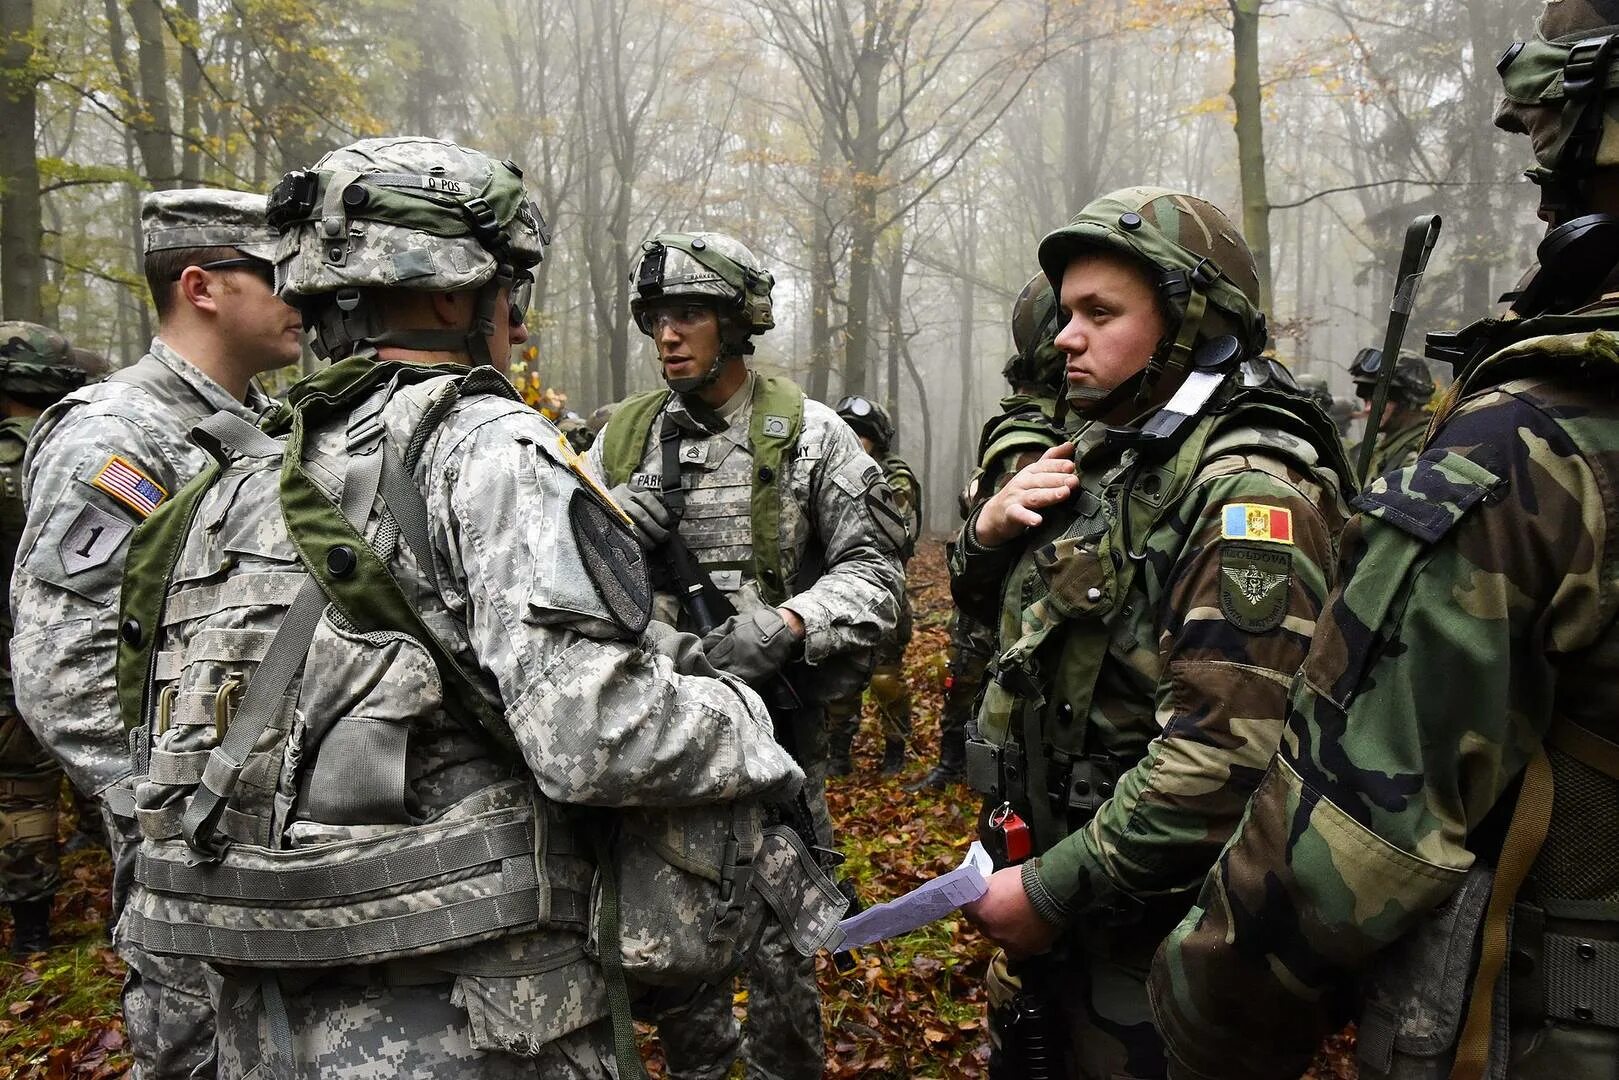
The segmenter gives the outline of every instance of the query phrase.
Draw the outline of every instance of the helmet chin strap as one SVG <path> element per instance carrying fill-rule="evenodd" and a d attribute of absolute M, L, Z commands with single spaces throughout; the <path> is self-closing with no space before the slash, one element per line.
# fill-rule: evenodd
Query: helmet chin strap
<path fill-rule="evenodd" d="M 381 327 L 373 305 L 366 303 L 356 290 L 352 295 L 339 294 L 334 302 L 324 309 L 316 328 L 316 337 L 328 360 L 391 346 L 417 352 L 449 352 L 467 356 L 472 366 L 490 365 L 492 361 L 487 340 L 494 333 L 496 309 L 500 291 L 509 278 L 499 273 L 478 289 L 471 325 L 466 330 L 386 329 Z"/>
<path fill-rule="evenodd" d="M 699 376 L 667 378 L 666 382 L 670 389 L 684 398 L 694 397 L 717 382 L 730 362 L 754 354 L 754 345 L 744 328 L 738 335 L 737 328 L 722 321 L 720 352 L 706 372 Z"/>

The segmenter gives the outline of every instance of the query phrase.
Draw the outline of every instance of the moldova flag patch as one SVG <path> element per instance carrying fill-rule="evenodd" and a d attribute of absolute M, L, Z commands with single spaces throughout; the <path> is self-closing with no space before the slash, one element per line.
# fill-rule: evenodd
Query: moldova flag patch
<path fill-rule="evenodd" d="M 168 496 L 167 491 L 148 477 L 138 468 L 121 456 L 112 455 L 91 481 L 92 485 L 128 507 L 143 519 L 150 515 Z"/>
<path fill-rule="evenodd" d="M 1231 540 L 1266 541 L 1290 545 L 1294 543 L 1291 513 L 1289 509 L 1259 504 L 1228 504 L 1222 510 L 1222 539 Z"/>

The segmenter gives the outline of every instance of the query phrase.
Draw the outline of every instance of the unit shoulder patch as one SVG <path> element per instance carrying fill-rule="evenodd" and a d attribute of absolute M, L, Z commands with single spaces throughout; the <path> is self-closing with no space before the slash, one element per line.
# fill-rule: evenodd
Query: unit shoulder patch
<path fill-rule="evenodd" d="M 619 626 L 638 637 L 644 631 L 650 619 L 653 596 L 647 559 L 633 533 L 590 493 L 582 489 L 575 491 L 569 505 L 569 514 L 574 538 L 587 572 L 601 599 Z"/>
<path fill-rule="evenodd" d="M 1268 545 L 1226 542 L 1220 548 L 1220 608 L 1226 620 L 1244 631 L 1255 634 L 1267 633 L 1280 625 L 1287 611 L 1292 575 L 1292 552 L 1287 548 Z"/>
<path fill-rule="evenodd" d="M 1292 511 L 1286 508 L 1254 503 L 1232 503 L 1221 508 L 1222 540 L 1264 541 L 1292 545 L 1294 541 Z"/>
<path fill-rule="evenodd" d="M 169 493 L 129 460 L 119 455 L 112 455 L 90 480 L 90 484 L 128 508 L 144 520 L 168 498 Z"/>
<path fill-rule="evenodd" d="M 134 529 L 134 524 L 85 501 L 58 544 L 58 554 L 65 572 L 71 576 L 106 564 L 119 549 L 123 541 Z"/>

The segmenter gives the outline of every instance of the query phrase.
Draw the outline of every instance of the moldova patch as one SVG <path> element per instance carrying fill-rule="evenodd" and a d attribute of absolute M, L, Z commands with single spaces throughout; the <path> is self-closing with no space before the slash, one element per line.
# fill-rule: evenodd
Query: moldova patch
<path fill-rule="evenodd" d="M 1284 548 L 1241 543 L 1226 543 L 1220 547 L 1220 608 L 1226 620 L 1244 631 L 1256 634 L 1269 632 L 1281 624 L 1286 613 L 1292 575 L 1292 552 Z"/>
<path fill-rule="evenodd" d="M 166 500 L 168 492 L 149 478 L 136 466 L 121 456 L 113 455 L 91 480 L 91 485 L 104 492 L 135 512 L 142 519 L 146 518 Z"/>
<path fill-rule="evenodd" d="M 1222 540 L 1237 540 L 1264 541 L 1288 544 L 1294 543 L 1291 513 L 1289 509 L 1259 504 L 1229 504 L 1222 509 Z"/>

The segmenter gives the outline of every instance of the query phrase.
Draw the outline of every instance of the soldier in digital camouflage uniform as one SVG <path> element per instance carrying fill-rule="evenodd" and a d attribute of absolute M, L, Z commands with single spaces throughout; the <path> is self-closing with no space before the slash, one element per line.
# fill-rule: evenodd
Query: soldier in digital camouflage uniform
<path fill-rule="evenodd" d="M 252 419 L 270 404 L 252 378 L 299 359 L 300 320 L 272 291 L 273 234 L 265 227 L 263 195 L 209 189 L 183 189 L 150 194 L 143 204 L 144 269 L 158 313 L 158 333 L 142 360 L 99 383 L 75 391 L 45 413 L 36 426 L 24 465 L 28 517 L 11 591 L 16 630 L 11 650 L 18 708 L 41 743 L 62 763 L 70 782 L 100 799 L 115 846 L 114 918 L 119 915 L 132 871 L 135 834 L 128 745 L 119 719 L 115 673 L 119 593 L 129 536 L 137 525 L 202 469 L 208 457 L 186 437 L 193 423 L 223 409 Z M 201 966 L 163 959 L 122 943 L 119 952 L 129 966 L 123 1000 L 126 1030 L 139 1074 L 146 1079 L 187 1075 L 209 1057 L 214 1037 Z"/>
<path fill-rule="evenodd" d="M 159 581 L 132 578 L 125 597 L 125 673 L 153 675 L 124 705 L 136 713 L 143 872 L 125 915 L 130 933 L 169 950 L 200 952 L 223 970 L 218 1059 L 221 1077 L 613 1077 L 635 1053 L 626 1000 L 615 1039 L 608 976 L 587 945 L 594 844 L 624 808 L 714 807 L 729 823 L 736 800 L 792 792 L 803 776 L 774 739 L 764 704 L 739 680 L 713 674 L 690 636 L 649 625 L 647 566 L 627 525 L 586 479 L 554 426 L 523 403 L 504 376 L 512 347 L 523 343 L 531 267 L 542 258 L 546 233 L 515 166 L 437 139 L 361 139 L 284 178 L 271 195 L 270 218 L 282 232 L 278 278 L 331 366 L 296 385 L 262 430 L 219 416 L 197 431 L 221 464 L 142 530 L 135 557 L 166 553 Z M 253 761 L 264 747 L 279 748 L 268 771 Z M 658 885 L 623 881 L 625 898 Z M 384 888 L 400 891 L 370 905 L 362 898 Z M 347 583 L 369 590 L 357 606 Z"/>
<path fill-rule="evenodd" d="M 21 956 L 48 948 L 51 900 L 59 885 L 58 809 L 63 772 L 22 722 L 15 709 L 6 647 L 12 631 L 9 602 L 0 603 L 0 718 L 0 901 L 10 906 L 13 926 L 12 955 Z M 103 370 L 85 364 L 59 333 L 37 324 L 22 322 L 0 322 L 0 498 L 0 578 L 8 587 L 25 521 L 22 464 L 28 437 L 40 412 Z"/>
<path fill-rule="evenodd" d="M 1430 421 L 1427 409 L 1437 389 L 1425 359 L 1413 352 L 1402 350 L 1389 386 L 1388 397 L 1367 474 L 1368 480 L 1393 470 L 1405 467 L 1416 460 Z M 1378 350 L 1362 350 L 1351 369 L 1357 393 L 1369 410 L 1373 401 L 1382 356 Z M 1358 444 L 1350 450 L 1350 459 L 1358 465 L 1360 448 Z"/>
<path fill-rule="evenodd" d="M 1291 695 L 1286 732 L 1241 826 L 1206 881 L 1197 906 L 1166 941 L 1152 968 L 1153 1008 L 1182 1077 L 1295 1078 L 1325 1035 L 1357 1015 L 1361 1077 L 1611 1078 L 1619 1064 L 1619 1019 L 1613 995 L 1619 960 L 1619 750 L 1619 633 L 1613 617 L 1619 594 L 1619 508 L 1612 497 L 1619 463 L 1619 313 L 1612 296 L 1619 250 L 1619 101 L 1612 62 L 1619 17 L 1615 0 L 1555 0 L 1544 7 L 1533 41 L 1510 48 L 1501 65 L 1507 93 L 1496 124 L 1532 136 L 1548 233 L 1535 270 L 1506 314 L 1430 340 L 1430 353 L 1456 363 L 1456 380 L 1438 407 L 1433 433 L 1414 464 L 1376 479 L 1354 502 L 1360 513 L 1344 533 L 1342 579 Z"/>
<path fill-rule="evenodd" d="M 884 753 L 880 770 L 883 775 L 897 774 L 903 767 L 906 745 L 911 733 L 911 697 L 903 672 L 903 658 L 912 634 L 912 613 L 908 595 L 902 594 L 898 624 L 894 634 L 881 645 L 868 686 L 884 738 Z M 894 436 L 893 423 L 885 407 L 860 395 L 849 395 L 837 402 L 836 411 L 859 437 L 863 450 L 877 460 L 905 519 L 906 541 L 900 555 L 906 562 L 913 555 L 921 526 L 921 488 L 911 467 L 891 449 Z M 831 745 L 829 775 L 844 776 L 852 772 L 851 750 L 861 722 L 862 696 L 858 691 L 827 705 L 827 721 Z"/>
<path fill-rule="evenodd" d="M 664 583 L 655 610 L 678 625 L 703 630 L 697 612 L 669 590 L 702 584 L 695 599 L 739 612 L 708 632 L 704 642 L 710 661 L 778 697 L 784 671 L 797 692 L 799 708 L 777 709 L 781 737 L 803 766 L 819 845 L 833 842 L 823 794 L 828 747 L 823 705 L 861 687 L 882 642 L 894 632 L 905 580 L 898 553 L 906 542 L 904 515 L 882 473 L 838 414 L 788 381 L 750 371 L 751 337 L 772 328 L 771 278 L 743 244 L 719 233 L 660 233 L 645 243 L 633 277 L 632 309 L 639 327 L 653 340 L 668 388 L 621 402 L 591 452 L 591 461 L 631 516 L 655 562 L 667 562 L 671 531 L 688 547 L 707 582 Z M 659 1031 L 675 1076 L 723 1077 L 741 1052 L 750 1076 L 789 1080 L 822 1075 L 824 1051 L 813 962 L 791 953 L 779 934 L 769 933 L 743 965 L 749 1002 L 745 1051 L 727 986 L 714 988 L 678 1017 L 665 1017 Z"/>
<path fill-rule="evenodd" d="M 954 595 L 967 612 L 998 621 L 999 641 L 967 757 L 968 780 L 985 798 L 981 831 L 1000 857 L 986 895 L 963 910 L 1003 951 L 990 966 L 992 1076 L 1014 1078 L 1042 1069 L 1084 1080 L 1165 1075 L 1163 1049 L 1148 1014 L 1145 981 L 1153 948 L 1189 907 L 1201 879 L 1235 823 L 1280 734 L 1288 678 L 1302 659 L 1328 591 L 1334 539 L 1345 515 L 1340 493 L 1347 472 L 1336 437 L 1318 410 L 1300 408 L 1296 390 L 1250 377 L 1265 339 L 1254 260 L 1232 223 L 1209 202 L 1160 188 L 1129 188 L 1098 198 L 1039 245 L 1040 263 L 1059 297 L 1069 404 L 1088 427 L 1020 472 L 972 514 L 962 531 L 951 566 Z"/>
<path fill-rule="evenodd" d="M 1028 282 L 1013 304 L 1011 322 L 1015 351 L 1002 368 L 1012 393 L 999 401 L 999 412 L 983 424 L 977 447 L 976 466 L 959 500 L 963 518 L 1002 487 L 1011 477 L 1064 439 L 1057 413 L 1065 376 L 1065 355 L 1053 344 L 1058 328 L 1056 301 L 1051 285 L 1042 272 Z M 925 777 L 906 788 L 942 790 L 962 780 L 967 727 L 994 647 L 996 629 L 955 607 L 951 614 L 944 700 L 940 716 L 940 759 Z"/>

